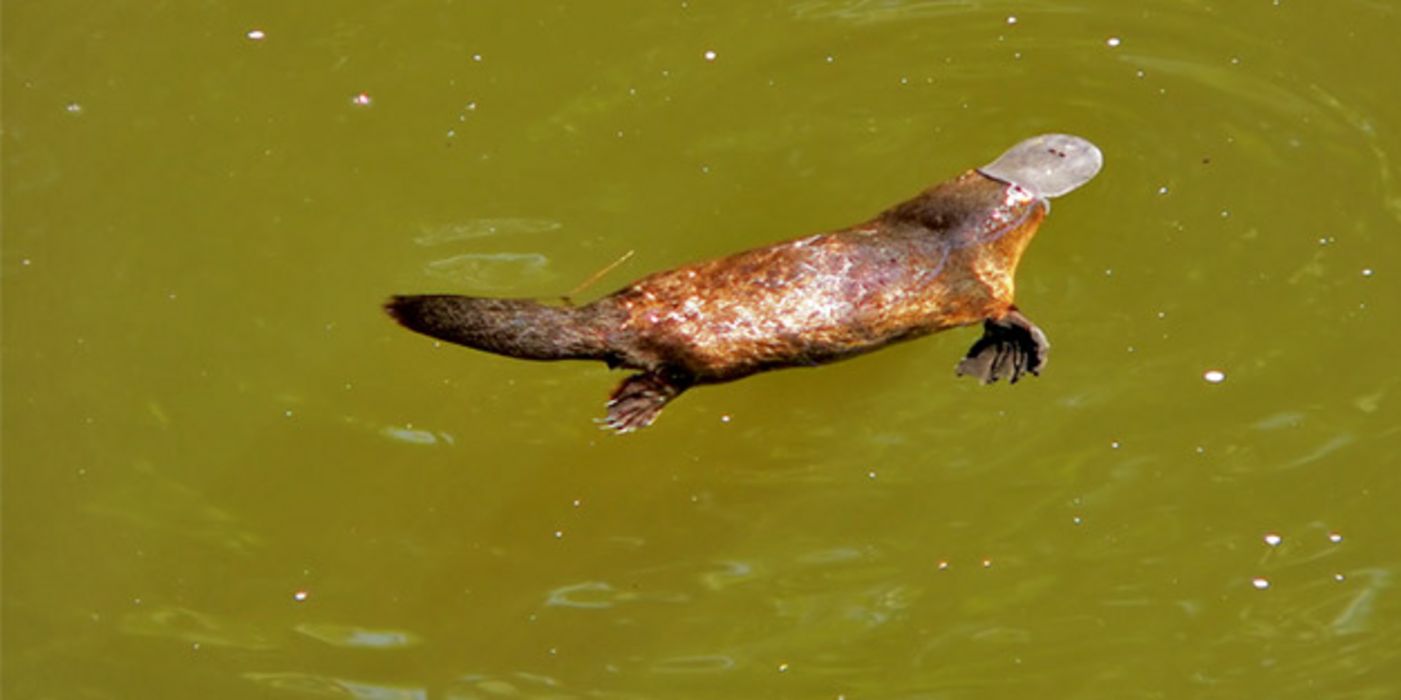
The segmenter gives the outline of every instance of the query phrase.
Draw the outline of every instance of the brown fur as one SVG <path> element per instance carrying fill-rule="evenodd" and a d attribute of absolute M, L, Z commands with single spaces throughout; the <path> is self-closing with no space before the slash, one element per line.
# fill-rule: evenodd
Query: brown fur
<path fill-rule="evenodd" d="M 890 344 L 954 327 L 1007 317 L 1013 310 L 1013 276 L 1022 253 L 1048 211 L 1046 203 L 1015 187 L 970 170 L 854 227 L 768 246 L 647 276 L 618 291 L 580 308 L 552 307 L 528 301 L 442 296 L 400 296 L 386 304 L 390 313 L 408 328 L 451 342 L 524 359 L 592 359 L 643 371 L 621 384 L 610 402 L 608 425 L 622 432 L 649 425 L 667 401 L 694 384 L 727 382 L 769 369 L 822 364 L 869 352 Z"/>

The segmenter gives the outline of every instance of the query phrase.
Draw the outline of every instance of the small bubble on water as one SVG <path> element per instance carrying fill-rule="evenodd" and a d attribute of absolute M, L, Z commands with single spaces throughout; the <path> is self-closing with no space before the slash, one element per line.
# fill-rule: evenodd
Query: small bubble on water
<path fill-rule="evenodd" d="M 557 530 L 553 532 L 554 539 L 562 539 L 564 535 L 563 530 Z"/>
<path fill-rule="evenodd" d="M 1282 543 L 1282 536 L 1276 533 L 1271 532 L 1265 534 L 1263 537 L 1264 542 L 1271 547 L 1276 547 Z"/>
<path fill-rule="evenodd" d="M 1018 22 L 1018 18 L 1015 16 L 1008 16 L 1006 19 L 1006 23 L 1009 25 L 1014 25 Z"/>
<path fill-rule="evenodd" d="M 1341 573 L 1335 573 L 1332 578 L 1337 582 L 1343 582 L 1345 579 L 1345 575 Z"/>
<path fill-rule="evenodd" d="M 873 470 L 872 470 L 867 473 L 868 478 L 872 480 L 876 479 L 877 477 L 877 472 Z"/>
<path fill-rule="evenodd" d="M 980 562 L 983 568 L 990 568 L 992 565 L 992 561 L 989 559 L 984 559 Z"/>
<path fill-rule="evenodd" d="M 305 590 L 296 590 L 292 596 L 294 601 L 299 602 L 305 602 L 309 597 L 309 592 Z"/>
<path fill-rule="evenodd" d="M 352 105 L 360 107 L 369 107 L 372 103 L 372 98 L 367 92 L 360 92 L 352 97 L 351 100 Z"/>
<path fill-rule="evenodd" d="M 1082 517 L 1077 515 L 1072 517 L 1072 523 L 1077 526 L 1082 525 L 1083 521 Z"/>
<path fill-rule="evenodd" d="M 718 55 L 714 50 L 706 50 L 703 55 L 704 59 L 708 62 L 712 62 L 715 61 Z"/>
<path fill-rule="evenodd" d="M 1362 277 L 1369 277 L 1373 276 L 1374 272 L 1373 268 L 1364 268 L 1361 272 Z"/>
<path fill-rule="evenodd" d="M 937 570 L 942 571 L 948 570 L 950 565 L 948 561 L 944 560 L 940 560 L 937 564 Z"/>
<path fill-rule="evenodd" d="M 783 662 L 778 665 L 777 669 L 780 673 L 784 673 L 788 671 L 790 667 L 788 663 Z"/>
<path fill-rule="evenodd" d="M 1344 539 L 1342 534 L 1337 532 L 1329 532 L 1328 537 L 1329 541 L 1333 543 L 1341 543 Z"/>
<path fill-rule="evenodd" d="M 1120 46 L 1122 42 L 1119 37 L 1109 37 L 1106 41 L 1107 46 L 1112 48 Z"/>
<path fill-rule="evenodd" d="M 1269 588 L 1271 584 L 1269 580 L 1263 577 L 1256 577 L 1251 580 L 1251 585 L 1258 590 L 1265 590 Z"/>
<path fill-rule="evenodd" d="M 1159 195 L 1167 195 L 1169 192 L 1169 188 L 1166 186 L 1160 186 L 1157 191 Z"/>
<path fill-rule="evenodd" d="M 1220 213 L 1221 218 L 1229 218 L 1230 214 L 1229 210 L 1222 209 Z"/>
<path fill-rule="evenodd" d="M 835 56 L 831 55 L 829 55 L 825 57 L 825 61 L 830 64 L 835 62 Z"/>
<path fill-rule="evenodd" d="M 81 114 L 84 108 L 79 102 L 70 102 L 65 105 L 65 111 L 71 114 Z"/>
<path fill-rule="evenodd" d="M 1225 381 L 1226 375 L 1223 371 L 1213 369 L 1204 372 L 1203 377 L 1207 382 L 1215 384 Z"/>
<path fill-rule="evenodd" d="M 260 29 L 253 29 L 248 31 L 246 35 L 248 39 L 255 41 L 262 41 L 266 36 L 265 32 Z"/>
<path fill-rule="evenodd" d="M 21 265 L 27 267 L 31 265 L 32 263 L 31 259 L 27 258 L 25 258 L 21 260 Z"/>
<path fill-rule="evenodd" d="M 475 62 L 480 62 L 483 60 L 483 56 L 480 54 L 473 54 L 471 58 Z"/>
<path fill-rule="evenodd" d="M 1111 441 L 1110 445 L 1112 450 L 1113 449 L 1118 449 L 1122 446 L 1120 442 L 1116 440 L 1117 441 Z"/>
<path fill-rule="evenodd" d="M 723 414 L 720 418 L 721 423 L 729 423 L 732 419 L 729 414 Z"/>

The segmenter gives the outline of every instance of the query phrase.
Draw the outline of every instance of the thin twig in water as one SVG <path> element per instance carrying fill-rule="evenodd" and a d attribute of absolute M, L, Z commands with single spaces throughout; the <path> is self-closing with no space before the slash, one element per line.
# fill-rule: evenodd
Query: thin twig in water
<path fill-rule="evenodd" d="M 572 302 L 572 298 L 597 282 L 603 277 L 627 261 L 635 254 L 635 250 L 629 250 L 619 258 L 591 275 L 580 284 L 573 289 L 565 296 L 565 300 Z"/>

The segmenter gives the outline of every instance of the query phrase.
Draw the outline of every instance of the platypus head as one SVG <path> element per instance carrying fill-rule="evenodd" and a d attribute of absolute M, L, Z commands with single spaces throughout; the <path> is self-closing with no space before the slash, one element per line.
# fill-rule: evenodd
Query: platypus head
<path fill-rule="evenodd" d="M 1083 138 L 1064 134 L 1043 134 L 1020 142 L 989 164 L 977 169 L 983 175 L 1004 182 L 1022 187 L 1038 197 L 1047 199 L 1067 194 L 1095 177 L 1103 163 L 1102 154 L 1096 146 Z"/>

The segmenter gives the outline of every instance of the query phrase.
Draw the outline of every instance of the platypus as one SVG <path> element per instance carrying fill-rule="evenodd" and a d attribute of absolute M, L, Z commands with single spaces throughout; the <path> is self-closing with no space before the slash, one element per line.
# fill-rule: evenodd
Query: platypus
<path fill-rule="evenodd" d="M 624 379 L 609 397 L 603 426 L 623 434 L 650 425 L 669 402 L 691 387 L 732 381 L 768 370 L 825 364 L 954 327 L 983 323 L 983 333 L 955 368 L 988 384 L 1004 377 L 1013 384 L 1026 373 L 1038 375 L 1047 363 L 1049 344 L 1044 333 L 1014 306 L 1014 275 L 1021 256 L 1050 209 L 1050 199 L 1068 193 L 1092 179 L 1102 167 L 1102 152 L 1086 139 L 1064 134 L 1045 134 L 1022 141 L 990 163 L 940 183 L 862 223 L 649 275 L 583 306 L 553 305 L 530 299 L 482 298 L 443 294 L 393 296 L 384 307 L 403 327 L 441 340 L 497 354 L 529 360 L 596 360 L 638 372 Z"/>

